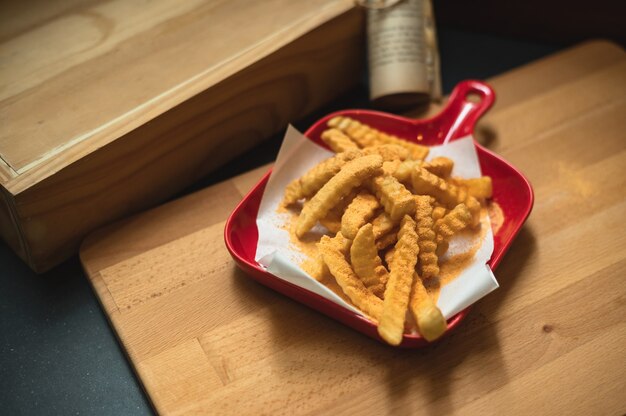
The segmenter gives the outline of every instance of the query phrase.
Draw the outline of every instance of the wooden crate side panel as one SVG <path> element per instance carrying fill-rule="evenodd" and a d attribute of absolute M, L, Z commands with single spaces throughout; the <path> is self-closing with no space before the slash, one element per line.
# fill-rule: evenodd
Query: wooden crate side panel
<path fill-rule="evenodd" d="M 334 98 L 358 82 L 363 60 L 363 16 L 360 10 L 354 9 L 328 22 L 214 87 L 194 97 L 90 155 L 70 165 L 56 174 L 16 195 L 16 206 L 31 260 L 30 265 L 35 271 L 45 271 L 76 252 L 82 238 L 91 230 L 125 215 L 143 210 L 161 201 L 285 127 L 286 123 L 300 117 Z"/>

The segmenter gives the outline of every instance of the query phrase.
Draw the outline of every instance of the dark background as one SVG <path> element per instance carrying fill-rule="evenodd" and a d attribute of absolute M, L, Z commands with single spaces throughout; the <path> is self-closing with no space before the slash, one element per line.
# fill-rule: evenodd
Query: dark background
<path fill-rule="evenodd" d="M 109 415 L 151 414 L 153 411 L 82 270 L 78 258 L 74 257 L 44 275 L 35 275 L 4 243 L 0 241 L 0 415 L 74 414 Z M 444 94 L 449 93 L 456 83 L 467 78 L 485 79 L 560 50 L 578 41 L 594 37 L 606 37 L 624 45 L 625 37 L 620 25 L 625 15 L 620 2 L 594 1 L 594 11 L 563 2 L 504 2 L 480 0 L 475 2 L 457 1 L 446 2 L 445 10 L 438 2 L 436 8 Z M 207 177 L 181 194 L 189 193 L 272 161 L 279 149 L 281 137 L 277 136 L 229 164 L 217 173 Z M 367 90 L 364 84 L 327 107 L 295 123 L 300 130 L 305 130 L 314 119 L 335 109 L 367 106 Z"/>

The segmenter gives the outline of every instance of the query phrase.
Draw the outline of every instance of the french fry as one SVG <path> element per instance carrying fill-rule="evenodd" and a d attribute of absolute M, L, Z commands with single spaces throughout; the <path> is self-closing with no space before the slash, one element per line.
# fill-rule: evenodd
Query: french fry
<path fill-rule="evenodd" d="M 353 119 L 341 116 L 337 116 L 329 120 L 327 124 L 329 127 L 336 128 L 345 133 L 361 147 L 365 148 L 378 145 L 379 143 L 377 135 L 367 126 Z"/>
<path fill-rule="evenodd" d="M 325 226 L 335 237 L 323 236 L 317 245 L 317 250 L 303 266 L 315 278 L 327 284 L 332 275 L 339 286 L 354 305 L 378 323 L 378 334 L 389 344 L 398 346 L 402 341 L 407 313 L 425 339 L 431 341 L 440 337 L 447 329 L 447 324 L 441 312 L 425 287 L 424 282 L 439 275 L 441 262 L 453 261 L 445 256 L 453 236 L 465 228 L 480 225 L 481 203 L 492 196 L 492 183 L 489 177 L 467 179 L 450 177 L 455 163 L 450 158 L 440 157 L 424 162 L 428 148 L 380 131 L 349 117 L 337 116 L 328 121 L 328 129 L 322 133 L 322 139 L 337 153 L 288 185 L 284 200 L 285 206 L 306 200 L 292 230 L 299 239 L 318 222 Z"/>
<path fill-rule="evenodd" d="M 429 161 L 424 163 L 422 167 L 435 175 L 445 179 L 449 177 L 452 171 L 454 164 L 452 160 L 446 157 L 437 157 Z"/>
<path fill-rule="evenodd" d="M 398 233 L 394 231 L 392 231 L 382 236 L 378 239 L 376 241 L 376 246 L 378 250 L 383 250 L 388 247 L 395 244 L 397 241 L 398 237 Z"/>
<path fill-rule="evenodd" d="M 435 340 L 441 336 L 447 329 L 447 323 L 440 310 L 430 296 L 425 288 L 419 275 L 415 274 L 413 281 L 413 285 L 410 297 L 409 308 L 417 324 L 419 331 L 423 338 L 430 342 Z"/>
<path fill-rule="evenodd" d="M 374 319 L 379 320 L 382 313 L 383 303 L 379 298 L 366 288 L 364 284 L 355 273 L 350 265 L 346 260 L 344 254 L 335 242 L 328 236 L 323 236 L 318 246 L 318 248 L 330 272 L 335 278 L 337 282 L 344 292 L 356 307 Z"/>
<path fill-rule="evenodd" d="M 318 220 L 325 217 L 329 210 L 344 196 L 360 185 L 366 180 L 375 175 L 380 173 L 382 169 L 382 158 L 378 155 L 370 155 L 355 159 L 345 164 L 343 168 L 325 184 L 313 197 L 313 198 L 305 203 L 297 221 L 296 230 L 296 235 L 300 238 L 315 225 Z"/>
<path fill-rule="evenodd" d="M 380 175 L 372 178 L 369 183 L 372 190 L 377 197 L 392 220 L 397 221 L 407 215 L 412 216 L 415 212 L 415 201 L 412 194 L 396 179 L 392 176 L 388 175 Z"/>
<path fill-rule="evenodd" d="M 483 176 L 479 178 L 475 178 L 465 179 L 456 177 L 452 178 L 452 182 L 458 186 L 466 188 L 469 194 L 475 198 L 480 199 L 488 199 L 492 197 L 492 182 L 491 177 L 487 176 Z"/>
<path fill-rule="evenodd" d="M 409 158 L 410 154 L 409 150 L 402 146 L 395 144 L 387 144 L 383 145 L 378 145 L 370 147 L 363 149 L 363 153 L 366 155 L 371 154 L 377 154 L 381 156 L 384 161 L 403 161 Z"/>
<path fill-rule="evenodd" d="M 396 144 L 404 147 L 408 149 L 410 153 L 412 159 L 417 160 L 424 160 L 427 156 L 429 152 L 429 148 L 400 138 L 392 135 L 385 134 L 385 133 L 378 132 L 378 141 L 387 144 Z"/>
<path fill-rule="evenodd" d="M 295 180 L 288 184 L 285 191 L 284 204 L 288 205 L 296 203 L 299 199 L 308 198 L 314 195 L 332 178 L 337 174 L 346 163 L 363 155 L 361 152 L 352 150 L 338 154 L 322 162 L 311 169 L 300 178 Z"/>
<path fill-rule="evenodd" d="M 407 312 L 417 257 L 419 250 L 417 243 L 417 235 L 415 229 L 415 221 L 408 215 L 402 219 L 398 241 L 395 247 L 395 252 L 391 261 L 389 278 L 384 296 L 382 313 L 379 320 L 378 333 L 385 341 L 392 345 L 400 345 L 403 336 L 405 316 Z"/>
<path fill-rule="evenodd" d="M 436 239 L 436 234 L 434 230 L 434 222 L 432 216 L 433 209 L 431 197 L 427 196 L 416 196 L 416 211 L 415 218 L 417 226 L 416 231 L 418 236 L 419 256 L 418 268 L 422 277 L 426 279 L 439 275 L 438 257 L 436 253 L 437 246 Z"/>
<path fill-rule="evenodd" d="M 447 212 L 447 209 L 444 207 L 440 206 L 438 207 L 434 207 L 432 213 L 432 217 L 435 222 L 445 216 Z"/>
<path fill-rule="evenodd" d="M 381 213 L 372 220 L 373 230 L 374 235 L 375 239 L 378 239 L 384 235 L 390 232 L 397 224 L 397 222 L 392 220 L 388 214 L 384 211 Z"/>
<path fill-rule="evenodd" d="M 407 149 L 410 153 L 410 157 L 415 160 L 421 160 L 425 159 L 429 152 L 429 148 L 410 141 L 404 140 L 398 137 L 381 132 L 355 120 L 348 117 L 338 116 L 330 119 L 327 126 L 336 128 L 344 132 L 363 147 L 382 144 L 389 144 L 398 145 Z M 368 142 L 361 145 L 360 141 L 364 141 L 364 139 Z"/>
<path fill-rule="evenodd" d="M 421 162 L 414 160 L 406 160 L 396 165 L 394 172 L 391 173 L 397 180 L 403 183 L 411 183 L 411 177 L 412 173 L 417 167 L 421 166 Z"/>
<path fill-rule="evenodd" d="M 321 135 L 321 139 L 336 153 L 344 152 L 350 150 L 355 150 L 359 148 L 357 144 L 354 142 L 340 130 L 333 128 L 324 131 Z"/>
<path fill-rule="evenodd" d="M 399 160 L 394 160 L 390 161 L 384 161 L 383 164 L 383 173 L 384 175 L 388 175 L 395 176 L 394 174 L 402 163 L 404 163 Z"/>
<path fill-rule="evenodd" d="M 388 278 L 388 273 L 378 255 L 371 224 L 364 224 L 358 231 L 354 239 L 350 249 L 350 258 L 354 271 L 361 279 L 366 287 L 370 290 L 378 297 L 382 299 Z"/>
<path fill-rule="evenodd" d="M 468 209 L 471 215 L 472 219 L 470 225 L 472 227 L 477 227 L 480 223 L 481 204 L 476 198 L 470 195 L 466 198 L 464 202 Z"/>
<path fill-rule="evenodd" d="M 413 190 L 416 194 L 433 196 L 438 201 L 444 205 L 451 208 L 458 204 L 458 188 L 423 168 L 417 168 L 412 173 L 412 180 Z"/>
<path fill-rule="evenodd" d="M 375 212 L 380 206 L 378 200 L 372 195 L 366 192 L 362 192 L 357 195 L 347 207 L 341 219 L 341 233 L 347 238 L 354 239 L 359 229 L 372 218 Z"/>
<path fill-rule="evenodd" d="M 434 228 L 436 233 L 445 241 L 449 241 L 452 236 L 461 230 L 472 224 L 472 216 L 469 210 L 464 203 L 459 204 L 444 217 L 436 222 Z"/>

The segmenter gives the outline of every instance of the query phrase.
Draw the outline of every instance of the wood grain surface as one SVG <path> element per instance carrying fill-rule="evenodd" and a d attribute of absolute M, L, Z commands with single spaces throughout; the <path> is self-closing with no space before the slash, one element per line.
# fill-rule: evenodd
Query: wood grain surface
<path fill-rule="evenodd" d="M 502 287 L 477 303 L 459 329 L 441 342 L 422 350 L 400 350 L 382 345 L 252 281 L 236 267 L 225 248 L 222 235 L 225 219 L 240 199 L 266 170 L 266 166 L 92 233 L 81 249 L 81 260 L 97 294 L 157 411 L 164 414 L 510 414 L 623 414 L 626 410 L 626 301 L 626 193 L 626 54 L 619 47 L 605 42 L 591 42 L 489 80 L 499 96 L 495 107 L 480 123 L 476 137 L 527 174 L 537 194 L 534 211 L 495 273 Z"/>
<path fill-rule="evenodd" d="M 35 271 L 44 271 L 77 252 L 80 241 L 95 228 L 157 204 L 286 126 L 288 122 L 306 115 L 355 85 L 362 70 L 364 21 L 363 14 L 350 0 L 318 0 L 303 2 L 276 0 L 262 2 L 212 0 L 156 1 L 131 0 L 55 2 L 35 1 L 26 6 L 16 1 L 0 4 L 0 164 L 0 233 L 9 244 Z"/>

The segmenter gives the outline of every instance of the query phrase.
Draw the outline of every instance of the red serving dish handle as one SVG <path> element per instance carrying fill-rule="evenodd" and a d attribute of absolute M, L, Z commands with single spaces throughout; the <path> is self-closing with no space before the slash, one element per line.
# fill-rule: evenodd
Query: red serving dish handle
<path fill-rule="evenodd" d="M 495 102 L 495 93 L 487 84 L 476 80 L 466 80 L 457 85 L 450 96 L 448 103 L 441 113 L 429 119 L 416 120 L 381 112 L 366 110 L 343 110 L 328 115 L 319 120 L 304 133 L 306 137 L 323 146 L 320 136 L 330 118 L 339 115 L 353 118 L 380 130 L 414 142 L 430 145 L 442 144 L 472 134 L 477 121 Z M 256 220 L 261 199 L 270 174 L 271 169 L 241 201 L 227 220 L 225 228 L 225 244 L 237 264 L 255 280 L 335 319 L 375 339 L 382 341 L 373 322 L 342 307 L 312 292 L 283 280 L 266 271 L 255 260 L 258 233 Z M 488 264 L 495 269 L 532 210 L 534 199 L 532 187 L 524 175 L 500 157 L 475 142 L 482 173 L 491 176 L 493 183 L 493 200 L 499 204 L 504 214 L 504 224 L 494 236 L 494 251 Z M 405 334 L 400 347 L 414 348 L 429 344 L 421 336 Z M 447 334 L 457 326 L 469 312 L 469 307 L 449 319 Z"/>

